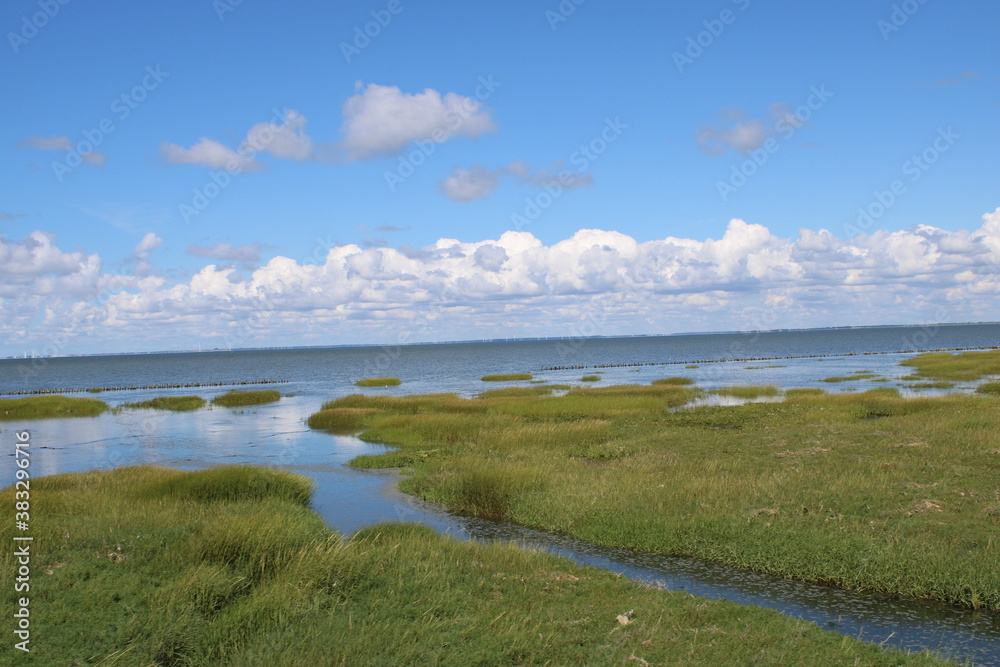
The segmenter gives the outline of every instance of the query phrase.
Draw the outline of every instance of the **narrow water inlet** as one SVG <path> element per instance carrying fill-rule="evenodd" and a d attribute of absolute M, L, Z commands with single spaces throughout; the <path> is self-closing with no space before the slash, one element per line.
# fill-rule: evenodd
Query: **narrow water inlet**
<path fill-rule="evenodd" d="M 424 524 L 456 538 L 486 542 L 503 541 L 564 556 L 580 564 L 602 568 L 654 586 L 704 597 L 765 607 L 871 643 L 913 651 L 929 649 L 944 657 L 976 665 L 1000 667 L 1000 614 L 916 600 L 868 594 L 744 570 L 698 559 L 642 553 L 620 548 L 601 546 L 568 536 L 503 521 L 450 515 L 433 505 L 404 494 L 396 488 L 400 476 L 390 471 L 371 471 L 365 473 L 385 480 L 376 497 L 367 501 L 367 512 L 374 514 L 371 502 L 386 504 L 384 520 L 407 521 Z M 330 525 L 339 530 L 338 521 L 318 508 Z M 321 481 L 316 496 L 324 496 Z"/>

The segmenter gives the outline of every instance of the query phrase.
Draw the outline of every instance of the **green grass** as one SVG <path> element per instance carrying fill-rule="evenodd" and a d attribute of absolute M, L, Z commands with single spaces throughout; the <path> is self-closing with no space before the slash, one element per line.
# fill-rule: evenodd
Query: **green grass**
<path fill-rule="evenodd" d="M 989 375 L 1000 375 L 1000 349 L 990 351 L 974 351 L 955 354 L 949 353 L 931 353 L 921 354 L 904 361 L 899 365 L 916 368 L 917 372 L 913 375 L 911 379 L 922 379 L 960 381 L 973 381 L 981 379 Z"/>
<path fill-rule="evenodd" d="M 534 377 L 529 373 L 519 373 L 515 374 L 500 374 L 488 375 L 481 378 L 482 381 L 491 382 L 523 381 L 530 380 Z"/>
<path fill-rule="evenodd" d="M 828 394 L 816 389 L 788 390 L 784 402 L 672 410 L 704 392 L 684 386 L 638 385 L 573 389 L 564 395 L 463 399 L 450 394 L 398 397 L 346 397 L 326 406 L 372 410 L 364 418 L 363 440 L 399 446 L 399 451 L 354 462 L 357 466 L 390 466 L 389 461 L 413 469 L 400 488 L 456 512 L 499 517 L 600 543 L 655 553 L 693 556 L 766 572 L 860 590 L 942 601 L 966 606 L 1000 609 L 1000 543 L 997 539 L 996 481 L 1000 463 L 1000 414 L 992 397 L 961 394 L 903 399 L 895 388 L 884 387 L 861 393 Z M 774 391 L 751 388 L 732 392 L 744 396 L 770 395 Z"/>
<path fill-rule="evenodd" d="M 213 399 L 211 404 L 227 407 L 237 407 L 264 404 L 280 400 L 280 391 L 274 390 L 240 391 L 234 390 Z"/>
<path fill-rule="evenodd" d="M 364 424 L 364 417 L 373 411 L 354 408 L 332 408 L 322 410 L 311 415 L 307 420 L 307 424 L 310 428 L 329 431 L 336 434 L 351 434 L 359 432 Z"/>
<path fill-rule="evenodd" d="M 797 398 L 813 396 L 820 396 L 826 394 L 825 390 L 818 388 L 790 388 L 785 391 L 786 400 Z"/>
<path fill-rule="evenodd" d="M 919 382 L 903 385 L 907 388 L 912 389 L 949 389 L 955 386 L 955 382 L 945 381 L 935 381 L 933 382 Z"/>
<path fill-rule="evenodd" d="M 109 409 L 108 405 L 99 399 L 79 397 L 68 397 L 61 395 L 46 395 L 14 399 L 0 399 L 0 421 L 12 421 L 28 419 L 62 418 L 77 417 L 91 417 L 100 415 Z"/>
<path fill-rule="evenodd" d="M 553 390 L 553 386 L 547 385 L 535 385 L 527 387 L 510 387 L 499 389 L 485 391 L 478 394 L 480 398 L 509 398 L 535 396 L 543 396 L 550 395 Z M 567 390 L 570 387 L 566 386 Z"/>
<path fill-rule="evenodd" d="M 993 382 L 989 383 L 985 383 L 977 387 L 976 392 L 980 394 L 996 395 L 1000 395 L 1000 382 Z"/>
<path fill-rule="evenodd" d="M 805 655 L 815 664 L 931 666 L 949 664 L 925 654 L 908 655 L 883 649 L 765 609 L 652 588 L 597 569 L 580 567 L 565 559 L 508 545 L 461 542 L 413 525 L 385 524 L 368 528 L 344 543 L 307 505 L 310 480 L 284 471 L 243 467 L 188 472 L 146 466 L 32 479 L 38 510 L 32 513 L 31 653 L 18 655 L 18 665 L 236 665 L 445 664 L 449 665 L 584 664 L 769 665 L 799 664 Z M 4 567 L 0 575 L 7 610 L 14 609 L 14 568 Z M 11 545 L 13 522 L 4 522 L 0 538 Z M 0 502 L 12 506 L 14 489 L 0 491 Z"/>
<path fill-rule="evenodd" d="M 580 378 L 580 382 L 596 382 L 601 380 L 600 375 L 585 375 Z"/>
<path fill-rule="evenodd" d="M 141 402 L 131 403 L 125 403 L 117 407 L 120 408 L 138 408 L 159 409 L 175 411 L 188 411 L 200 409 L 206 405 L 206 401 L 198 396 L 192 395 L 190 396 L 164 396 Z"/>
<path fill-rule="evenodd" d="M 870 380 L 875 381 L 880 377 L 873 373 L 868 371 L 857 371 L 853 374 L 848 376 L 834 376 L 823 379 L 823 382 L 836 383 L 865 380 Z"/>
<path fill-rule="evenodd" d="M 690 385 L 694 384 L 694 380 L 690 378 L 677 376 L 654 380 L 651 384 L 655 385 Z"/>
<path fill-rule="evenodd" d="M 725 387 L 713 390 L 710 393 L 738 398 L 749 399 L 753 399 L 761 397 L 771 397 L 776 396 L 780 393 L 777 387 L 770 385 L 750 385 L 746 386 L 737 386 Z"/>
<path fill-rule="evenodd" d="M 684 366 L 684 368 L 689 369 L 694 369 L 699 368 L 699 365 L 695 364 L 692 364 Z"/>
<path fill-rule="evenodd" d="M 365 387 L 376 387 L 399 386 L 401 383 L 401 379 L 394 377 L 385 377 L 383 378 L 369 378 L 360 380 L 355 383 L 356 386 Z"/>

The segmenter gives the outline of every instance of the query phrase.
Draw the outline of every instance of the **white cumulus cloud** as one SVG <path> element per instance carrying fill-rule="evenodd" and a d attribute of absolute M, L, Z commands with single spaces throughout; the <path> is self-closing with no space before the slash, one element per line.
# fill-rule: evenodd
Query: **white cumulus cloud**
<path fill-rule="evenodd" d="M 340 147 L 353 160 L 362 160 L 374 157 L 394 154 L 416 140 L 431 140 L 439 143 L 458 136 L 474 138 L 497 129 L 489 112 L 480 101 L 451 92 L 444 94 L 429 88 L 420 93 L 404 93 L 399 87 L 369 84 L 343 104 L 342 141 Z"/>
<path fill-rule="evenodd" d="M 200 340 L 237 346 L 398 341 L 405 333 L 407 341 L 506 336 L 569 335 L 582 319 L 602 321 L 600 334 L 671 332 L 776 327 L 1000 319 L 1000 211 L 985 214 L 978 229 L 949 231 L 923 225 L 896 232 L 879 231 L 845 240 L 824 229 L 803 229 L 793 239 L 776 236 L 764 225 L 733 218 L 713 239 L 669 237 L 642 242 L 615 230 L 585 229 L 549 246 L 528 232 L 508 231 L 497 238 L 466 242 L 446 238 L 419 249 L 340 245 L 302 259 L 280 256 L 244 271 L 212 262 L 183 280 L 167 280 L 161 270 L 121 276 L 105 272 L 97 254 L 60 250 L 51 235 L 36 231 L 17 241 L 0 237 L 0 276 L 3 288 L 0 306 L 0 338 L 15 350 L 70 326 L 93 335 L 87 338 L 102 349 L 175 348 Z M 199 248 L 191 254 L 233 260 L 254 258 L 257 247 L 218 244 Z M 143 237 L 132 254 L 147 260 L 161 240 L 154 234 Z"/>

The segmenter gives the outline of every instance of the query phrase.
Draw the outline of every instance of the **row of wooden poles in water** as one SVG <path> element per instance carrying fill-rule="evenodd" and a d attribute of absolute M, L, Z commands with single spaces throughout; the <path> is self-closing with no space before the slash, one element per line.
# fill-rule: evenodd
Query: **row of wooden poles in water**
<path fill-rule="evenodd" d="M 283 384 L 291 381 L 286 380 L 260 379 L 262 380 L 250 380 L 223 382 L 204 382 L 127 385 L 103 387 L 54 389 L 33 389 L 8 392 L 2 395 L 31 395 L 77 393 L 87 392 L 92 393 L 100 393 L 108 391 L 125 391 L 206 387 L 235 386 L 277 384 Z"/>
<path fill-rule="evenodd" d="M 773 361 L 812 358 L 840 357 L 897 354 L 919 354 L 935 352 L 950 352 L 1000 349 L 998 346 L 977 346 L 975 347 L 953 347 L 911 350 L 848 352 L 840 353 L 824 353 L 797 355 L 754 357 L 733 357 L 718 359 L 705 359 L 682 361 L 655 362 L 618 363 L 583 365 L 569 365 L 545 367 L 541 371 L 577 370 L 595 368 L 615 368 L 645 366 L 687 365 L 716 363 Z"/>

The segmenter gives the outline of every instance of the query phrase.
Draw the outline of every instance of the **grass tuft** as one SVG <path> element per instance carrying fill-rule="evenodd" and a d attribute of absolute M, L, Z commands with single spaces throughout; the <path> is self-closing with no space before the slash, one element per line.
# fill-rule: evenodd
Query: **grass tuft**
<path fill-rule="evenodd" d="M 68 397 L 61 395 L 47 395 L 14 399 L 0 399 L 0 421 L 11 421 L 29 419 L 84 417 L 98 416 L 108 410 L 109 406 L 99 399 L 79 397 Z"/>
<path fill-rule="evenodd" d="M 681 386 L 694 384 L 694 380 L 690 378 L 675 376 L 676 377 L 671 377 L 654 380 L 651 384 L 655 385 L 676 385 Z"/>
<path fill-rule="evenodd" d="M 585 375 L 580 378 L 580 382 L 596 382 L 601 380 L 600 375 Z"/>
<path fill-rule="evenodd" d="M 787 400 L 792 400 L 803 397 L 812 397 L 825 395 L 827 393 L 821 388 L 790 388 L 785 391 L 785 396 Z"/>
<path fill-rule="evenodd" d="M 554 386 L 550 385 L 536 385 L 528 387 L 510 387 L 501 389 L 489 390 L 479 393 L 478 396 L 485 399 L 498 398 L 511 398 L 535 396 L 546 396 L 551 394 Z M 570 387 L 565 386 L 566 390 Z"/>
<path fill-rule="evenodd" d="M 118 408 L 127 408 L 158 409 L 176 411 L 190 411 L 200 409 L 206 405 L 206 401 L 198 396 L 192 395 L 190 396 L 169 396 L 157 397 L 143 402 L 127 403 L 121 404 Z"/>
<path fill-rule="evenodd" d="M 976 392 L 980 394 L 996 395 L 1000 395 L 1000 382 L 992 382 L 983 384 L 976 388 Z"/>
<path fill-rule="evenodd" d="M 276 390 L 243 391 L 233 390 L 217 397 L 212 400 L 212 404 L 227 407 L 237 407 L 264 404 L 280 400 L 280 392 Z"/>
<path fill-rule="evenodd" d="M 396 377 L 385 377 L 383 378 L 369 378 L 360 380 L 355 383 L 355 386 L 366 387 L 379 387 L 398 386 L 401 384 L 401 380 Z"/>
<path fill-rule="evenodd" d="M 745 399 L 753 399 L 761 397 L 771 397 L 779 395 L 779 389 L 772 385 L 748 385 L 746 386 L 735 386 L 725 387 L 713 390 L 710 393 L 719 395 Z"/>
<path fill-rule="evenodd" d="M 534 377 L 529 373 L 519 373 L 515 374 L 500 374 L 488 375 L 481 378 L 482 381 L 491 382 L 523 381 L 530 380 Z"/>
<path fill-rule="evenodd" d="M 286 471 L 240 465 L 215 467 L 192 474 L 165 471 L 161 474 L 166 479 L 148 490 L 147 497 L 166 497 L 183 498 L 205 502 L 258 500 L 268 498 L 287 501 L 306 507 L 312 495 L 312 482 L 309 478 Z"/>
<path fill-rule="evenodd" d="M 313 414 L 307 419 L 307 425 L 313 429 L 330 431 L 336 434 L 353 434 L 362 430 L 364 423 L 364 417 L 372 411 L 354 408 L 328 408 Z"/>

